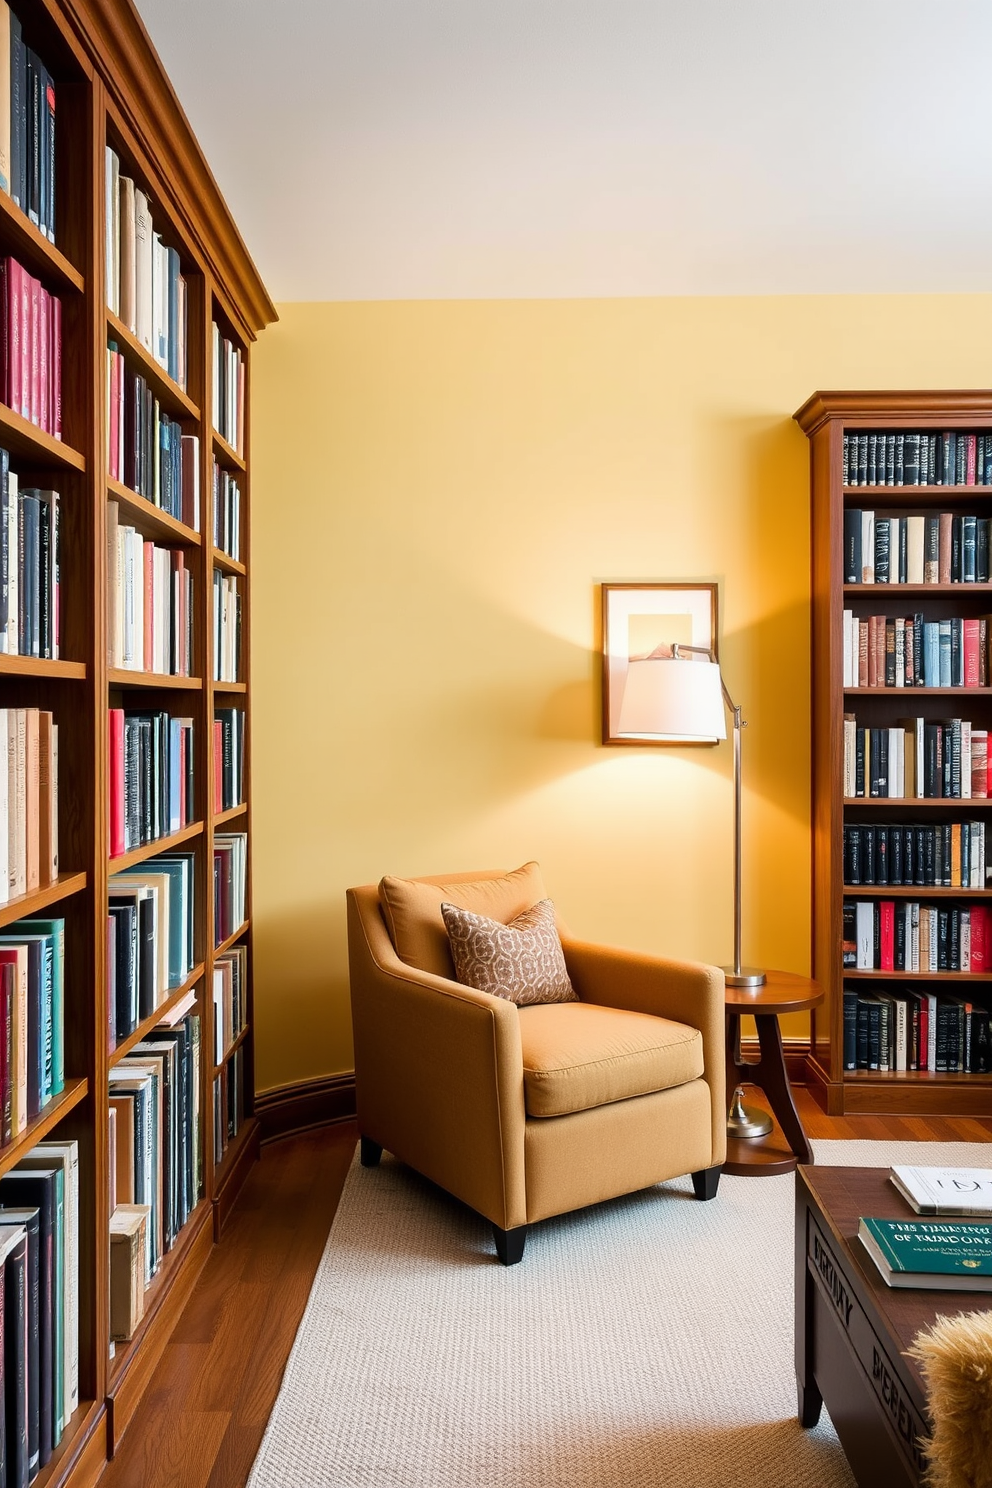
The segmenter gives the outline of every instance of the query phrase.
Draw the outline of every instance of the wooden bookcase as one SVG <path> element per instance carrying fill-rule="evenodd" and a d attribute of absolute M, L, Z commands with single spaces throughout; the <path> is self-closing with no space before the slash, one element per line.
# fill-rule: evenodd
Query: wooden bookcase
<path fill-rule="evenodd" d="M 853 799 L 844 795 L 844 714 L 855 714 L 859 727 L 885 729 L 904 717 L 965 718 L 981 729 L 992 728 L 992 687 L 844 687 L 844 610 L 858 617 L 923 615 L 926 620 L 992 615 L 992 583 L 845 583 L 845 509 L 873 510 L 877 517 L 946 513 L 992 517 L 992 484 L 844 485 L 844 438 L 863 433 L 992 435 L 992 391 L 817 392 L 794 415 L 811 444 L 813 973 L 827 994 L 822 1010 L 814 1014 L 808 1067 L 812 1088 L 830 1115 L 857 1112 L 930 1115 L 992 1115 L 992 1074 L 924 1070 L 872 1071 L 845 1069 L 843 987 L 863 993 L 899 993 L 911 987 L 925 993 L 962 995 L 982 1008 L 992 1006 L 992 975 L 947 971 L 922 973 L 844 970 L 842 955 L 844 901 L 912 900 L 968 907 L 992 902 L 989 888 L 845 886 L 844 825 L 871 823 L 940 825 L 970 821 L 983 822 L 992 848 L 992 797 L 965 799 Z"/>
<path fill-rule="evenodd" d="M 130 0 L 13 0 L 25 41 L 49 68 L 56 90 L 56 236 L 53 244 L 0 192 L 0 256 L 12 255 L 62 301 L 62 439 L 57 439 L 0 405 L 0 441 L 22 483 L 61 492 L 61 659 L 54 662 L 0 654 L 0 706 L 52 709 L 59 727 L 60 877 L 56 883 L 0 906 L 0 927 L 41 912 L 66 920 L 65 1088 L 0 1156 L 1 1174 L 45 1135 L 78 1139 L 80 1157 L 80 1405 L 37 1484 L 93 1484 L 128 1423 L 258 1146 L 258 1126 L 252 1112 L 250 852 L 245 921 L 221 947 L 215 947 L 213 855 L 217 832 L 251 831 L 247 733 L 244 803 L 220 813 L 213 809 L 212 724 L 216 707 L 249 706 L 250 442 L 237 454 L 213 432 L 211 402 L 212 323 L 216 320 L 248 359 L 252 341 L 276 314 Z M 203 1193 L 146 1295 L 145 1316 L 133 1340 L 110 1351 L 108 1313 L 108 1069 L 159 1020 L 163 1010 L 190 988 L 196 992 L 202 1027 Z M 108 1052 L 107 898 L 109 873 L 179 845 L 195 853 L 195 967 L 187 982 L 120 1047 Z M 177 250 L 188 288 L 188 378 L 183 391 L 107 307 L 105 288 L 105 169 L 108 144 L 153 201 L 155 229 Z M 182 550 L 194 581 L 193 656 L 190 678 L 109 669 L 107 524 L 110 499 L 145 538 Z M 178 833 L 111 861 L 108 852 L 108 708 L 162 708 L 194 719 L 195 809 L 193 822 Z M 106 364 L 109 339 L 147 379 L 163 408 L 199 437 L 200 524 L 197 532 L 108 478 Z M 232 943 L 248 946 L 248 1027 L 238 1040 L 245 1114 L 216 1162 L 210 1116 L 215 1078 L 225 1095 L 233 1051 L 214 1069 L 212 979 L 215 956 Z M 215 568 L 237 576 L 243 605 L 239 682 L 213 681 L 212 575 Z M 242 482 L 241 556 L 237 562 L 214 548 L 211 484 L 214 456 Z"/>

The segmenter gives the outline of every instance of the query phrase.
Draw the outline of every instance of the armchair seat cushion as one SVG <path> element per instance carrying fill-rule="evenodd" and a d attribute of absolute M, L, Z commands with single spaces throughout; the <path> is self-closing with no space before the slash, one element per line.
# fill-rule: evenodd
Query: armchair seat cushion
<path fill-rule="evenodd" d="M 520 1007 L 519 1018 L 524 1070 L 525 1108 L 528 1117 L 554 1117 L 682 1085 L 703 1076 L 703 1037 L 697 1029 L 661 1017 L 582 1002 Z"/>

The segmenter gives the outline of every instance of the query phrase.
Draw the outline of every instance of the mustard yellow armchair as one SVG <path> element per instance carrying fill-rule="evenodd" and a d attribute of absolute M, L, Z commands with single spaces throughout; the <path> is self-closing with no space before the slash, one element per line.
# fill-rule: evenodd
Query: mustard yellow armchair
<path fill-rule="evenodd" d="M 456 982 L 440 906 L 444 900 L 506 924 L 546 896 L 536 863 L 512 873 L 484 872 L 414 880 L 391 879 L 348 890 L 348 935 L 361 1161 L 374 1167 L 384 1148 L 491 1221 L 498 1257 L 507 1266 L 521 1260 L 529 1224 L 689 1173 L 697 1199 L 714 1198 L 726 1150 L 724 977 L 719 968 L 587 944 L 561 934 L 566 966 L 579 1001 L 524 1007 Z"/>

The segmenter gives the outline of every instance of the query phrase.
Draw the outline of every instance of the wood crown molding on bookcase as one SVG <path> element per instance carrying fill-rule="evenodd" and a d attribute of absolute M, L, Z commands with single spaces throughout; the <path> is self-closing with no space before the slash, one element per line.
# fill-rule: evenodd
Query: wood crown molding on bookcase
<path fill-rule="evenodd" d="M 830 418 L 842 418 L 847 422 L 866 425 L 884 417 L 917 417 L 927 420 L 937 412 L 941 418 L 966 420 L 974 415 L 987 415 L 992 405 L 992 389 L 928 391 L 907 390 L 847 391 L 819 391 L 813 394 L 793 416 L 806 436 L 811 436 Z"/>
<path fill-rule="evenodd" d="M 124 112 L 149 158 L 165 157 L 169 164 L 160 184 L 168 194 L 165 204 L 169 215 L 180 218 L 220 284 L 226 286 L 249 322 L 246 328 L 255 334 L 279 317 L 240 234 L 139 15 L 130 0 L 63 0 L 64 13 L 72 19 L 78 36 L 111 97 Z"/>

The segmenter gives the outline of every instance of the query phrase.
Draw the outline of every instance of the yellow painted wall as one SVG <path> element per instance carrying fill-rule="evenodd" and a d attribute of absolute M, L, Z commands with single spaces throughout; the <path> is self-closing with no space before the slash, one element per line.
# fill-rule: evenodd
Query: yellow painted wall
<path fill-rule="evenodd" d="M 989 381 L 992 296 L 878 296 L 439 303 L 288 304 L 254 356 L 253 629 L 257 1088 L 351 1068 L 343 890 L 380 877 L 518 864 L 536 856 L 564 920 L 580 935 L 722 963 L 732 952 L 731 750 L 607 749 L 599 743 L 597 583 L 603 580 L 718 580 L 724 674 L 750 725 L 744 737 L 745 960 L 805 972 L 809 953 L 808 522 L 807 444 L 790 415 L 818 387 L 978 387 Z"/>

